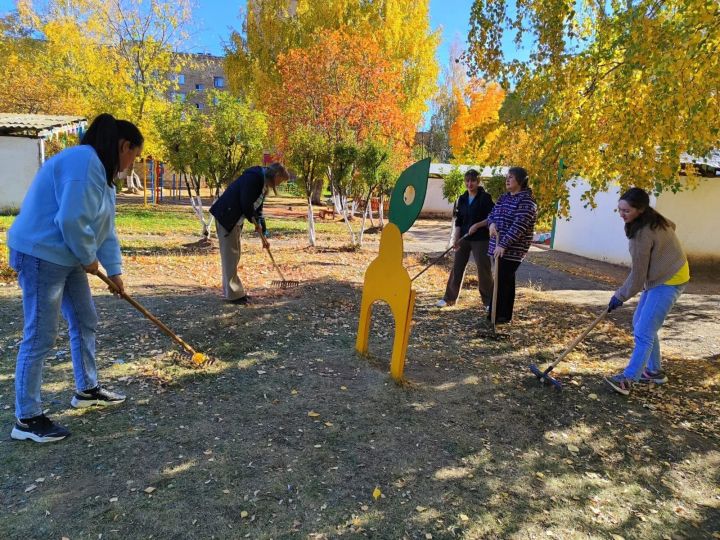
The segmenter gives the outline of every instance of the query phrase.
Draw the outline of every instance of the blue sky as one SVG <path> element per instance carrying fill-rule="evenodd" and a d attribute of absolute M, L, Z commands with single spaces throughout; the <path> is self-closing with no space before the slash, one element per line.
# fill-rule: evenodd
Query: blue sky
<path fill-rule="evenodd" d="M 218 55 L 222 54 L 222 43 L 229 35 L 232 28 L 240 28 L 240 9 L 245 6 L 245 2 L 227 2 L 220 0 L 195 0 L 195 7 L 193 19 L 195 27 L 188 42 L 188 52 L 208 52 Z M 470 8 L 473 0 L 431 0 L 431 27 L 435 29 L 442 28 L 442 41 L 437 53 L 437 57 L 441 65 L 446 65 L 449 57 L 449 46 L 457 37 L 463 44 L 467 35 Z M 5 13 L 15 8 L 15 0 L 0 0 L 0 12 Z"/>
<path fill-rule="evenodd" d="M 207 52 L 218 55 L 223 54 L 223 43 L 229 36 L 232 29 L 240 27 L 240 12 L 246 2 L 228 2 L 220 0 L 194 0 L 193 27 L 187 43 L 186 52 Z M 431 0 L 430 5 L 431 29 L 441 29 L 441 42 L 436 55 L 441 67 L 448 65 L 451 44 L 457 40 L 464 47 L 468 29 L 470 9 L 474 0 Z M 15 0 L 0 0 L 0 13 L 5 13 L 15 8 Z"/>

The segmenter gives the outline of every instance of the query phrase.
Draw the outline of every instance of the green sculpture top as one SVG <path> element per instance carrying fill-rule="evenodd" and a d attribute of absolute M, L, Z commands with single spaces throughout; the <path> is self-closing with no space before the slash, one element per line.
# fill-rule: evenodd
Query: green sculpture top
<path fill-rule="evenodd" d="M 423 206 L 426 194 L 431 160 L 427 158 L 413 164 L 402 172 L 391 194 L 389 213 L 389 221 L 397 226 L 402 234 L 406 232 L 413 224 L 417 218 Z"/>

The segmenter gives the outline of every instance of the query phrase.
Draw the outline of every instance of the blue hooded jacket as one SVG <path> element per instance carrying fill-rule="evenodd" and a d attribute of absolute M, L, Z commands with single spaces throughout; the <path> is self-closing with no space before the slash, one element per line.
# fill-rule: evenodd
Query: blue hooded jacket
<path fill-rule="evenodd" d="M 88 145 L 80 145 L 65 150 L 48 160 L 37 173 L 22 203 L 20 212 L 7 233 L 8 246 L 17 251 L 63 266 L 87 265 L 98 259 L 110 276 L 122 274 L 120 247 L 115 230 L 115 189 L 107 184 L 105 170 L 94 149 Z"/>

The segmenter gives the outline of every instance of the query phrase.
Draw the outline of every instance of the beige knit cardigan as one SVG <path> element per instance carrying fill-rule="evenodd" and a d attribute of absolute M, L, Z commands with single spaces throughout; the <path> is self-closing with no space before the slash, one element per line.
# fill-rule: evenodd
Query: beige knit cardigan
<path fill-rule="evenodd" d="M 685 264 L 686 258 L 675 232 L 675 224 L 670 221 L 671 227 L 665 228 L 661 226 L 653 229 L 648 225 L 638 230 L 633 238 L 629 239 L 629 249 L 632 260 L 631 271 L 623 285 L 616 291 L 615 296 L 622 301 L 626 301 L 643 289 L 650 289 L 664 283 L 674 276 Z"/>

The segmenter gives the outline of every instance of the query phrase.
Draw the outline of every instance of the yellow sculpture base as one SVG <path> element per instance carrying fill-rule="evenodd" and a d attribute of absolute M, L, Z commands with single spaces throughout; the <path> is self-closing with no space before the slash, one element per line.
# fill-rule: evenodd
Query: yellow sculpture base
<path fill-rule="evenodd" d="M 402 382 L 406 355 L 415 301 L 415 292 L 411 287 L 411 281 L 407 271 L 402 264 L 403 250 L 403 240 L 399 229 L 394 223 L 389 223 L 383 229 L 378 257 L 372 262 L 365 273 L 361 306 L 356 344 L 356 351 L 367 355 L 372 306 L 377 301 L 384 301 L 389 305 L 394 319 L 395 329 L 391 362 L 391 376 L 397 382 Z"/>

